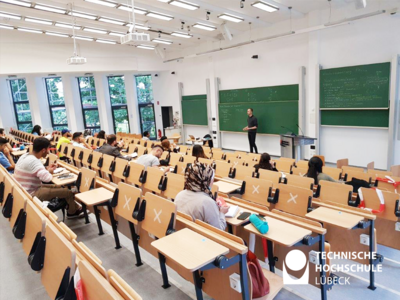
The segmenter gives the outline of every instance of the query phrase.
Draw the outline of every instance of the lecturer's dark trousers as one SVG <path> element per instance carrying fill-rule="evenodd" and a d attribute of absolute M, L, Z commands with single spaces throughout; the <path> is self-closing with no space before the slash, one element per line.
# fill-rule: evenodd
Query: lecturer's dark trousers
<path fill-rule="evenodd" d="M 250 151 L 252 154 L 254 149 L 255 153 L 258 153 L 257 147 L 255 143 L 256 139 L 256 132 L 248 132 L 248 136 L 250 147 Z"/>

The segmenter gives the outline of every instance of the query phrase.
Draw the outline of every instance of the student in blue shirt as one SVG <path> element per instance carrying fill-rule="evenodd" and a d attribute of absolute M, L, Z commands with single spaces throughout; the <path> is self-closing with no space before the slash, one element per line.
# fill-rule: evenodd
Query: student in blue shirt
<path fill-rule="evenodd" d="M 35 125 L 32 130 L 31 133 L 32 134 L 37 136 L 41 136 L 41 126 L 37 125 Z"/>
<path fill-rule="evenodd" d="M 13 159 L 11 156 L 10 151 L 7 146 L 8 141 L 6 139 L 2 138 L 0 138 L 0 164 L 10 172 L 8 173 L 13 173 L 15 166 Z"/>

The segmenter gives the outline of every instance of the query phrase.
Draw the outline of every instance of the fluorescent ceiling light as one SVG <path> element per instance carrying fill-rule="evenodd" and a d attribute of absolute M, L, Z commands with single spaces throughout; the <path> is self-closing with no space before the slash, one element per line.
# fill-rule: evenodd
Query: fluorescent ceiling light
<path fill-rule="evenodd" d="M 0 12 L 0 17 L 3 17 L 12 19 L 21 20 L 21 16 L 20 15 L 12 14 L 8 13 Z"/>
<path fill-rule="evenodd" d="M 157 0 L 160 2 L 166 3 L 170 1 L 171 0 Z"/>
<path fill-rule="evenodd" d="M 154 50 L 155 48 L 156 47 L 145 45 L 138 45 L 137 48 L 145 49 L 150 50 Z"/>
<path fill-rule="evenodd" d="M 34 8 L 37 9 L 52 12 L 63 14 L 67 13 L 66 12 L 66 10 L 64 9 L 52 6 L 45 5 L 41 4 L 36 4 Z"/>
<path fill-rule="evenodd" d="M 94 15 L 81 12 L 79 12 L 73 11 L 75 12 L 70 12 L 69 15 L 73 15 L 74 16 L 88 19 L 93 20 L 94 20 L 98 17 Z"/>
<path fill-rule="evenodd" d="M 96 39 L 96 42 L 108 44 L 116 44 L 116 42 L 111 40 L 106 40 Z"/>
<path fill-rule="evenodd" d="M 126 33 L 118 32 L 110 32 L 109 35 L 114 36 L 121 37 L 126 35 Z"/>
<path fill-rule="evenodd" d="M 227 14 L 224 14 L 226 13 L 220 15 L 217 17 L 228 21 L 229 21 L 237 23 L 244 21 L 244 19 L 233 15 Z"/>
<path fill-rule="evenodd" d="M 184 8 L 190 10 L 195 10 L 201 8 L 198 5 L 188 2 L 181 0 L 172 0 L 169 4 L 179 7 Z"/>
<path fill-rule="evenodd" d="M 26 28 L 17 28 L 17 30 L 27 32 L 34 33 L 38 33 L 42 34 L 43 33 L 42 31 Z"/>
<path fill-rule="evenodd" d="M 169 21 L 175 18 L 172 16 L 167 15 L 154 12 L 150 12 L 145 15 L 147 16 L 163 20 Z"/>
<path fill-rule="evenodd" d="M 100 21 L 113 24 L 119 25 L 123 25 L 127 22 L 120 20 L 113 19 L 102 17 L 101 17 L 97 20 Z"/>
<path fill-rule="evenodd" d="M 14 29 L 14 27 L 2 24 L 0 24 L 0 28 L 5 29 L 12 29 L 10 30 Z"/>
<path fill-rule="evenodd" d="M 45 32 L 46 35 L 54 36 L 63 37 L 69 37 L 69 35 L 60 33 L 50 32 Z"/>
<path fill-rule="evenodd" d="M 71 29 L 73 28 L 73 25 L 64 23 L 57 23 L 59 22 L 55 23 L 55 26 L 64 28 Z M 75 30 L 80 30 L 81 28 L 81 26 L 76 26 L 75 24 L 74 28 L 75 26 Z"/>
<path fill-rule="evenodd" d="M 200 23 L 197 23 L 192 26 L 195 28 L 197 28 L 209 31 L 213 31 L 217 29 L 216 27 Z"/>
<path fill-rule="evenodd" d="M 150 28 L 150 27 L 143 24 L 140 24 L 136 23 L 135 26 L 136 29 L 147 30 L 151 29 Z M 129 23 L 124 26 L 128 26 L 128 28 L 131 24 Z"/>
<path fill-rule="evenodd" d="M 94 39 L 90 37 L 76 36 L 75 35 L 75 39 L 89 41 L 93 41 Z"/>
<path fill-rule="evenodd" d="M 146 10 L 142 8 L 134 7 L 134 13 L 138 14 L 143 15 L 147 13 L 147 10 Z M 118 8 L 118 9 L 130 12 L 132 11 L 131 6 L 126 5 L 122 4 L 116 8 Z"/>
<path fill-rule="evenodd" d="M 5 2 L 6 3 L 18 5 L 26 7 L 31 7 L 31 2 L 22 1 L 16 0 L 1 0 L 1 2 Z"/>
<path fill-rule="evenodd" d="M 111 1 L 97 0 L 85 0 L 85 1 L 97 4 L 102 5 L 109 7 L 114 7 L 114 8 L 119 4 Z"/>
<path fill-rule="evenodd" d="M 41 19 L 37 19 L 29 17 L 25 17 L 25 21 L 35 23 L 47 25 L 52 25 L 52 21 L 48 20 Z"/>
<path fill-rule="evenodd" d="M 266 3 L 262 1 L 259 1 L 252 3 L 251 6 L 255 7 L 268 12 L 274 12 L 278 10 L 279 10 L 279 8 L 270 4 Z"/>
<path fill-rule="evenodd" d="M 107 34 L 107 31 L 101 29 L 91 28 L 86 27 L 82 29 L 84 30 L 82 31 L 86 31 L 100 34 Z"/>
<path fill-rule="evenodd" d="M 161 39 L 153 39 L 152 42 L 164 44 L 168 44 L 169 45 L 173 43 L 172 41 Z"/>
<path fill-rule="evenodd" d="M 181 32 L 175 32 L 171 33 L 171 35 L 184 38 L 191 38 L 192 36 L 193 35 L 189 35 L 185 33 Z"/>

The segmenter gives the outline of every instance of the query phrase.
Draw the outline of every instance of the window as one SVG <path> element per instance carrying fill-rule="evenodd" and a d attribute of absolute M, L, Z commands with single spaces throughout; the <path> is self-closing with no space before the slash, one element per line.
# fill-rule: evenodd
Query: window
<path fill-rule="evenodd" d="M 16 79 L 14 80 L 10 80 L 10 85 L 13 102 L 14 108 L 17 124 L 18 130 L 26 132 L 31 132 L 33 128 L 32 121 L 32 117 L 28 97 L 26 83 L 26 79 Z"/>
<path fill-rule="evenodd" d="M 85 129 L 89 129 L 93 132 L 100 132 L 100 123 L 99 116 L 97 99 L 95 87 L 94 77 L 90 76 L 91 77 L 78 77 L 78 82 L 81 100 L 82 109 Z"/>
<path fill-rule="evenodd" d="M 147 130 L 150 134 L 150 139 L 156 139 L 157 137 L 155 120 L 154 105 L 153 103 L 154 101 L 152 83 L 152 79 L 151 75 L 142 75 L 140 76 L 135 76 L 137 94 L 139 110 L 141 128 L 142 134 Z"/>
<path fill-rule="evenodd" d="M 60 131 L 65 128 L 68 128 L 68 123 L 63 91 L 63 86 L 61 77 L 54 77 L 52 78 L 45 78 L 47 92 L 51 118 L 52 122 L 52 126 L 54 130 L 58 130 Z"/>
<path fill-rule="evenodd" d="M 120 132 L 129 133 L 130 131 L 128 114 L 128 110 L 126 96 L 125 87 L 124 76 L 109 76 L 108 79 L 109 90 L 114 127 L 115 133 Z"/>

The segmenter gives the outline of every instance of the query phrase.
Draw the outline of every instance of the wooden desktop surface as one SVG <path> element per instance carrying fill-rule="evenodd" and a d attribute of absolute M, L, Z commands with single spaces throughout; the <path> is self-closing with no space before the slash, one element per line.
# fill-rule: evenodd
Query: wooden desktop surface
<path fill-rule="evenodd" d="M 80 193 L 75 195 L 76 199 L 77 199 L 82 202 L 89 206 L 97 205 L 113 198 L 114 193 L 102 187 L 101 188 L 97 188 L 86 192 Z"/>
<path fill-rule="evenodd" d="M 76 182 L 76 181 L 78 177 L 76 174 L 71 174 L 72 176 L 72 178 L 63 179 L 59 179 L 59 176 L 53 176 L 52 182 L 56 185 L 59 186 L 68 185 L 73 183 Z"/>
<path fill-rule="evenodd" d="M 346 229 L 350 230 L 365 218 L 345 212 L 344 212 L 339 209 L 337 210 L 324 207 L 320 207 L 305 215 L 309 218 L 321 222 L 326 223 Z"/>
<path fill-rule="evenodd" d="M 219 190 L 219 192 L 223 193 L 228 194 L 240 188 L 240 185 L 226 182 L 222 181 L 218 181 L 213 183 L 214 185 L 218 186 Z"/>

